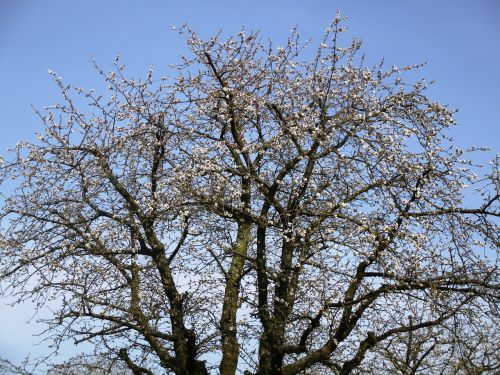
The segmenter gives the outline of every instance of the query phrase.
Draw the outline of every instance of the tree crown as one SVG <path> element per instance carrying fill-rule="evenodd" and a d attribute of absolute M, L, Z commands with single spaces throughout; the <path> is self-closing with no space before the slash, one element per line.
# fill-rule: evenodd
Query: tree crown
<path fill-rule="evenodd" d="M 110 74 L 95 66 L 109 86 L 109 97 L 67 85 L 51 71 L 65 101 L 40 114 L 45 126 L 36 143 L 18 142 L 12 158 L 1 163 L 2 182 L 14 178 L 19 186 L 5 198 L 0 215 L 3 220 L 0 267 L 2 280 L 21 300 L 33 298 L 41 303 L 56 299 L 58 308 L 46 327 L 56 345 L 67 339 L 94 343 L 97 353 L 120 361 L 134 373 L 205 374 L 217 370 L 222 374 L 298 374 L 310 371 L 339 374 L 364 373 L 374 366 L 382 373 L 463 373 L 467 361 L 486 372 L 499 367 L 494 330 L 486 330 L 498 322 L 498 196 L 498 163 L 480 177 L 446 135 L 453 123 L 453 111 L 426 96 L 426 81 L 404 82 L 404 73 L 419 66 L 385 69 L 382 63 L 371 67 L 359 56 L 360 41 L 340 47 L 341 17 L 331 23 L 312 58 L 303 60 L 304 48 L 295 29 L 283 48 L 262 41 L 258 33 L 202 40 L 186 27 L 180 29 L 191 52 L 170 78 L 155 79 L 151 70 L 143 80 L 128 79 L 119 60 Z M 477 187 L 482 202 L 474 208 L 463 204 L 466 185 Z M 81 95 L 89 104 L 80 110 L 74 95 Z M 469 350 L 472 344 L 482 352 L 480 358 Z"/>

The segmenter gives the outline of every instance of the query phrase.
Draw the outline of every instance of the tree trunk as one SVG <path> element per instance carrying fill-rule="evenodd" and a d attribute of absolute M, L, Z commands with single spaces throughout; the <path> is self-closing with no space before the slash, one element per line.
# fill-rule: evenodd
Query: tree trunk
<path fill-rule="evenodd" d="M 222 346 L 222 359 L 219 367 L 221 375 L 235 375 L 239 354 L 239 346 L 237 338 L 237 326 L 236 318 L 238 306 L 238 299 L 242 274 L 250 237 L 250 223 L 240 223 L 238 230 L 236 243 L 233 249 L 233 258 L 228 272 L 227 277 L 222 316 L 220 322 Z"/>

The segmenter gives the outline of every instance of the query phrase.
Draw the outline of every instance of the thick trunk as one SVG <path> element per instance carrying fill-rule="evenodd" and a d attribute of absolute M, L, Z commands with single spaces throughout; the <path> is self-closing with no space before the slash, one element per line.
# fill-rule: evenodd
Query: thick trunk
<path fill-rule="evenodd" d="M 268 307 L 268 277 L 266 271 L 266 227 L 260 226 L 257 229 L 257 257 L 256 261 L 257 271 L 258 297 L 258 314 L 263 327 L 263 332 L 259 341 L 259 354 L 258 375 L 271 375 L 271 348 L 270 344 L 272 340 L 271 337 L 272 325 L 269 314 Z M 265 204 L 262 216 L 266 217 L 269 204 Z"/>
<path fill-rule="evenodd" d="M 260 339 L 259 346 L 259 358 L 258 375 L 272 375 L 274 374 L 272 366 L 272 349 L 270 344 L 272 340 L 268 334 L 263 334 Z"/>
<path fill-rule="evenodd" d="M 196 360 L 197 353 L 196 348 L 196 336 L 194 332 L 186 328 L 184 323 L 183 302 L 181 297 L 177 290 L 173 279 L 168 261 L 163 252 L 158 252 L 155 258 L 156 265 L 157 265 L 165 292 L 170 304 L 170 322 L 171 322 L 175 356 L 174 363 L 175 361 L 174 372 L 178 375 L 195 375 L 208 374 L 204 362 Z"/>
<path fill-rule="evenodd" d="M 235 375 L 239 354 L 239 346 L 237 338 L 237 321 L 236 323 L 238 304 L 238 299 L 242 274 L 250 238 L 250 223 L 240 223 L 238 230 L 236 243 L 233 249 L 233 257 L 227 276 L 225 292 L 222 315 L 220 323 L 222 346 L 222 360 L 219 368 L 221 375 Z"/>

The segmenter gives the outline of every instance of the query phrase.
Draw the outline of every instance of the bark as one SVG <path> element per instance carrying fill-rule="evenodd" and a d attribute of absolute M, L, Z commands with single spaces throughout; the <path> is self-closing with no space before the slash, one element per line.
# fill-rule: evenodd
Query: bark
<path fill-rule="evenodd" d="M 233 257 L 227 276 L 222 316 L 220 322 L 220 326 L 222 338 L 222 360 L 219 368 L 221 375 L 229 375 L 235 374 L 239 355 L 239 346 L 237 338 L 237 320 L 238 298 L 245 259 L 249 243 L 250 235 L 250 223 L 243 223 L 239 225 L 237 236 L 236 243 L 233 249 Z"/>
<path fill-rule="evenodd" d="M 175 286 L 169 265 L 164 253 L 162 252 L 156 255 L 154 259 L 160 274 L 165 293 L 170 303 L 170 320 L 172 328 L 172 335 L 174 339 L 175 365 L 174 372 L 179 375 L 184 374 L 190 374 L 194 375 L 207 373 L 203 362 L 196 360 L 196 337 L 194 332 L 186 328 L 184 323 L 183 306 L 183 301 Z"/>

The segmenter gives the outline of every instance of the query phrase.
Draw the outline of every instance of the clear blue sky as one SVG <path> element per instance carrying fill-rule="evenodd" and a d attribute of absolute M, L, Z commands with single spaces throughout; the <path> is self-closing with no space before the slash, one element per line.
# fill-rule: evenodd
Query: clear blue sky
<path fill-rule="evenodd" d="M 459 126 L 452 130 L 454 137 L 461 146 L 491 146 L 495 152 L 499 152 L 500 126 L 499 114 L 500 99 L 500 1 L 496 0 L 370 0 L 246 1 L 90 0 L 0 0 L 0 153 L 21 138 L 33 139 L 33 133 L 42 126 L 29 105 L 41 108 L 59 101 L 58 91 L 47 73 L 49 68 L 57 72 L 68 82 L 88 88 L 100 86 L 89 61 L 92 55 L 105 67 L 109 67 L 116 55 L 120 54 L 130 74 L 137 76 L 145 73 L 149 65 L 155 65 L 160 72 L 165 72 L 167 64 L 176 62 L 179 54 L 186 51 L 181 38 L 167 26 L 187 23 L 202 36 L 209 36 L 222 29 L 228 34 L 238 32 L 243 25 L 249 30 L 261 30 L 263 36 L 269 36 L 277 42 L 284 41 L 290 29 L 297 24 L 304 37 L 312 37 L 316 42 L 338 8 L 348 19 L 349 35 L 365 39 L 364 51 L 372 63 L 384 57 L 388 66 L 427 62 L 427 66 L 418 72 L 420 77 L 437 80 L 431 91 L 433 98 L 461 110 L 457 115 Z M 32 308 L 29 304 L 15 310 L 0 303 L 0 356 L 18 360 L 29 351 L 40 353 L 44 347 L 30 347 L 35 326 L 24 324 L 31 316 Z"/>

